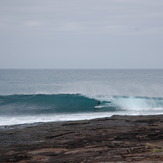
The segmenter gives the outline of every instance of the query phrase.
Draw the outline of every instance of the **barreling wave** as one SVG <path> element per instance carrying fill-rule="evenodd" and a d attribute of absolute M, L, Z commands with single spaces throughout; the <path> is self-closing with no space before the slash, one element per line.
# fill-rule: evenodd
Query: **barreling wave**
<path fill-rule="evenodd" d="M 32 94 L 27 95 L 7 95 L 5 96 L 1 95 L 0 98 L 0 115 L 30 115 L 49 114 L 76 113 L 89 112 L 106 111 L 104 112 L 133 111 L 156 111 L 159 107 L 159 111 L 163 109 L 163 98 L 141 97 L 118 96 L 113 96 L 109 97 L 105 96 L 95 97 L 97 98 L 90 97 L 92 98 L 79 94 Z"/>

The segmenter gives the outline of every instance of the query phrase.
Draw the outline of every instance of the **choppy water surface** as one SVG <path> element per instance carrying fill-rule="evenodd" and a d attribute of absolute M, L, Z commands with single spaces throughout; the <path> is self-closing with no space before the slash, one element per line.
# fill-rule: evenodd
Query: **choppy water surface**
<path fill-rule="evenodd" d="M 55 121 L 72 120 L 89 119 L 110 116 L 114 114 L 127 115 L 136 115 L 163 114 L 163 70 L 0 70 L 0 125 L 22 124 L 27 123 L 40 122 Z"/>

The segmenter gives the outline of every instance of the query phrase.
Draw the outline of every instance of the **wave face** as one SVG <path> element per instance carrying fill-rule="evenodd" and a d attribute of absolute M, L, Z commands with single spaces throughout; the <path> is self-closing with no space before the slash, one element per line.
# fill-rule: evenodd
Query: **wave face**
<path fill-rule="evenodd" d="M 78 113 L 101 112 L 116 112 L 118 113 L 120 111 L 127 112 L 126 115 L 129 112 L 137 113 L 138 112 L 150 113 L 151 112 L 156 113 L 159 111 L 163 110 L 163 98 L 145 97 L 140 97 L 118 96 L 109 96 L 111 97 L 103 96 L 99 96 L 95 98 L 91 97 L 92 98 L 79 94 L 54 94 L 50 95 L 44 94 L 38 94 L 34 95 L 14 95 L 0 96 L 0 115 L 25 115 L 58 114 Z"/>
<path fill-rule="evenodd" d="M 23 115 L 44 114 L 59 113 L 71 113 L 84 112 L 88 112 L 93 111 L 93 109 L 97 102 L 95 99 L 93 99 L 77 94 L 55 94 L 51 95 L 41 94 L 38 94 L 34 95 L 14 95 L 4 96 L 0 96 L 0 114 L 6 115 L 10 114 Z"/>

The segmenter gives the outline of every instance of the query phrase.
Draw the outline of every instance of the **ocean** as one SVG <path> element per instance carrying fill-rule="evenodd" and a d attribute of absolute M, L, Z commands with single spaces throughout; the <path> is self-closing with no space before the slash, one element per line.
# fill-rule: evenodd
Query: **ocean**
<path fill-rule="evenodd" d="M 89 119 L 105 117 L 109 117 L 113 115 L 148 115 L 163 114 L 163 70 L 148 70 L 139 69 L 141 70 L 113 69 L 114 70 L 106 69 L 0 69 L 0 126 L 20 124 L 28 124 L 38 122 L 63 121 L 68 121 Z"/>

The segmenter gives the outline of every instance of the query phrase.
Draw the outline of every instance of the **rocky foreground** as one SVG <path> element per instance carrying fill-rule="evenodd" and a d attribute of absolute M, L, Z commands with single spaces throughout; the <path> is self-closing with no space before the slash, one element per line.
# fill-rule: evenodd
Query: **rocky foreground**
<path fill-rule="evenodd" d="M 9 162 L 26 163 L 48 162 L 49 163 L 63 163 L 61 162 L 69 163 L 90 162 L 94 163 L 99 162 L 135 162 L 152 163 L 163 162 L 163 115 L 159 115 L 155 116 L 114 116 L 110 118 L 104 118 L 92 120 L 65 122 L 43 123 L 26 126 L 21 126 L 23 125 L 6 127 L 0 130 L 0 162 L 9 163 Z"/>

